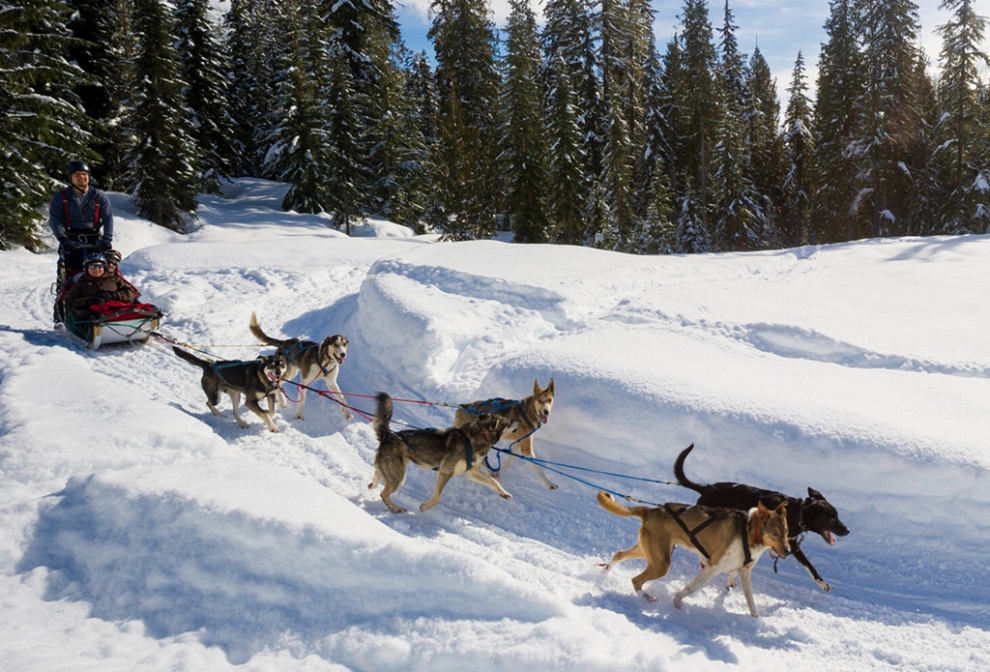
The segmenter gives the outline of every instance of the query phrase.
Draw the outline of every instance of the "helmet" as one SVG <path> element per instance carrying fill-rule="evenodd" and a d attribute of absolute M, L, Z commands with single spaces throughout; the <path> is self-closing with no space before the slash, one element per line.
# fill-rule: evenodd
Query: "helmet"
<path fill-rule="evenodd" d="M 90 264 L 97 263 L 106 263 L 106 257 L 101 253 L 97 252 L 93 252 L 85 256 L 83 264 L 87 268 Z"/>
<path fill-rule="evenodd" d="M 111 249 L 103 253 L 107 261 L 119 265 L 122 259 L 121 253 L 117 250 Z"/>
<path fill-rule="evenodd" d="M 71 175 L 76 172 L 83 171 L 87 173 L 92 173 L 87 163 L 81 160 L 73 160 L 68 163 L 66 167 L 66 176 L 71 178 Z"/>

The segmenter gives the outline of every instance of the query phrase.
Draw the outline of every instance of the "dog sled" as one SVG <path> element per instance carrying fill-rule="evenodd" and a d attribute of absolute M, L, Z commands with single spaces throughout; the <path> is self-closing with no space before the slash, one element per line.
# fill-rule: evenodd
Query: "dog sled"
<path fill-rule="evenodd" d="M 76 315 L 71 311 L 65 309 L 63 325 L 68 333 L 83 343 L 91 350 L 98 350 L 101 346 L 123 343 L 146 343 L 158 327 L 162 314 L 155 305 L 144 303 L 124 303 L 116 301 L 110 301 L 91 307 L 89 316 L 83 317 Z"/>
<path fill-rule="evenodd" d="M 158 307 L 148 303 L 134 303 L 111 300 L 90 307 L 83 313 L 73 312 L 66 304 L 66 297 L 74 281 L 74 276 L 66 267 L 60 258 L 57 281 L 51 290 L 55 294 L 54 319 L 56 326 L 61 324 L 66 333 L 91 350 L 96 350 L 105 345 L 124 343 L 146 343 L 160 324 L 162 313 Z"/>

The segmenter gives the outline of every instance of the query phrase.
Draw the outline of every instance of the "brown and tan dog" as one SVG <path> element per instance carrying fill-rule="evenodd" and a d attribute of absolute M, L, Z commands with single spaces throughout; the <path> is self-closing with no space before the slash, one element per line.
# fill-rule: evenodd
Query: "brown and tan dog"
<path fill-rule="evenodd" d="M 674 606 L 679 608 L 683 599 L 703 586 L 718 573 L 729 573 L 728 587 L 733 584 L 735 573 L 739 575 L 751 615 L 758 618 L 751 585 L 751 571 L 764 551 L 769 549 L 785 558 L 789 553 L 785 502 L 772 511 L 760 503 L 748 512 L 671 503 L 655 508 L 636 506 L 628 508 L 616 503 L 610 494 L 600 490 L 597 496 L 598 504 L 611 514 L 626 517 L 639 517 L 642 521 L 636 545 L 626 550 L 618 551 L 604 567 L 606 571 L 619 562 L 641 557 L 647 561 L 646 569 L 631 580 L 637 594 L 646 582 L 665 576 L 670 567 L 674 546 L 681 546 L 701 557 L 703 568 L 691 583 L 674 596 Z M 644 593 L 649 601 L 654 599 Z"/>
<path fill-rule="evenodd" d="M 496 481 L 479 470 L 485 456 L 497 441 L 507 425 L 505 420 L 493 415 L 483 414 L 458 428 L 405 430 L 395 433 L 389 426 L 392 416 L 392 401 L 388 394 L 382 392 L 377 395 L 377 407 L 373 423 L 379 442 L 375 457 L 375 473 L 369 489 L 377 488 L 380 480 L 385 481 L 380 497 L 393 513 L 403 513 L 407 511 L 392 502 L 391 497 L 404 483 L 407 467 L 411 462 L 424 469 L 433 469 L 438 472 L 433 496 L 418 509 L 423 512 L 436 505 L 446 484 L 452 476 L 463 474 L 469 479 L 488 487 L 507 500 L 512 496 Z"/>
<path fill-rule="evenodd" d="M 341 408 L 344 418 L 349 420 L 353 417 L 344 404 L 345 398 L 337 383 L 338 372 L 347 355 L 348 339 L 340 334 L 329 336 L 320 343 L 296 338 L 278 339 L 267 335 L 260 327 L 255 313 L 252 313 L 249 328 L 252 334 L 260 341 L 275 346 L 287 359 L 289 366 L 282 379 L 288 381 L 300 373 L 299 399 L 296 405 L 295 417 L 300 420 L 304 419 L 303 410 L 305 402 L 306 387 L 321 378 L 325 381 L 326 387 L 334 393 L 334 399 L 341 403 Z M 284 396 L 280 396 L 281 406 L 286 407 Z"/>
<path fill-rule="evenodd" d="M 699 484 L 692 481 L 685 475 L 684 464 L 686 457 L 695 447 L 691 444 L 679 454 L 675 462 L 674 470 L 678 483 L 699 493 L 698 505 L 748 510 L 761 501 L 770 508 L 782 502 L 788 503 L 788 518 L 789 542 L 793 556 L 808 572 L 823 591 L 831 591 L 833 587 L 823 579 L 801 548 L 801 541 L 806 533 L 811 532 L 821 536 L 830 546 L 834 546 L 836 536 L 844 537 L 850 533 L 849 529 L 839 518 L 836 508 L 818 490 L 808 487 L 808 497 L 804 499 L 791 497 L 779 492 L 733 482 L 721 482 L 710 484 Z"/>
<path fill-rule="evenodd" d="M 531 458 L 535 457 L 533 446 L 533 435 L 539 427 L 548 422 L 554 401 L 555 389 L 554 379 L 552 377 L 545 389 L 540 386 L 538 380 L 534 380 L 533 394 L 520 400 L 494 399 L 473 402 L 461 405 L 455 413 L 454 427 L 462 426 L 483 412 L 504 418 L 507 422 L 501 439 L 518 442 L 519 454 Z M 542 483 L 549 489 L 555 490 L 558 486 L 550 481 L 536 463 L 528 462 Z M 512 458 L 511 452 L 502 467 L 507 467 Z"/>

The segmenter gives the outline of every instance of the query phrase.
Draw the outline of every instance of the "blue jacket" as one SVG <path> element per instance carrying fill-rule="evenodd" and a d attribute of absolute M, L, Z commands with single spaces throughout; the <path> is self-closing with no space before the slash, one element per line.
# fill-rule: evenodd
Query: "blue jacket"
<path fill-rule="evenodd" d="M 102 240 L 111 243 L 113 235 L 113 216 L 110 201 L 104 192 L 91 187 L 86 192 L 81 209 L 73 197 L 73 187 L 68 187 L 55 193 L 50 203 L 48 224 L 56 239 L 76 239 L 74 234 L 99 232 L 102 228 Z M 96 217 L 97 205 L 99 206 L 99 218 Z M 66 219 L 66 210 L 68 214 L 68 223 Z"/>

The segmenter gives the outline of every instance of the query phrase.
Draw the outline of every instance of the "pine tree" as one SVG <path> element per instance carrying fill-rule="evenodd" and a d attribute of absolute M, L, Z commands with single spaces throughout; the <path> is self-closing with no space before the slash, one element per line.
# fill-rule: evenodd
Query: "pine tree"
<path fill-rule="evenodd" d="M 380 82 L 382 89 L 380 100 L 387 106 L 372 134 L 376 140 L 371 149 L 374 173 L 369 207 L 371 212 L 419 231 L 423 230 L 423 216 L 425 212 L 429 188 L 427 174 L 428 168 L 427 141 L 423 131 L 429 130 L 429 122 L 425 123 L 422 117 L 424 111 L 423 102 L 409 90 L 408 83 L 411 73 L 406 68 L 390 67 L 382 71 Z M 382 50 L 394 50 L 394 58 L 409 61 L 410 53 L 397 43 L 389 42 Z M 435 106 L 435 98 L 428 103 Z"/>
<path fill-rule="evenodd" d="M 598 36 L 593 27 L 595 20 L 591 8 L 592 0 L 548 0 L 544 9 L 545 25 L 540 37 L 544 56 L 544 67 L 542 79 L 545 90 L 550 91 L 558 77 L 552 73 L 557 57 L 563 60 L 569 81 L 568 88 L 573 92 L 576 118 L 581 132 L 584 158 L 584 173 L 590 178 L 585 182 L 586 192 L 582 200 L 589 203 L 593 181 L 601 174 L 605 140 L 603 126 L 606 114 L 601 91 L 599 51 L 596 42 Z"/>
<path fill-rule="evenodd" d="M 548 98 L 546 121 L 546 130 L 549 144 L 548 157 L 548 200 L 549 216 L 552 228 L 551 242 L 579 245 L 585 242 L 587 236 L 585 223 L 590 192 L 589 187 L 590 181 L 583 169 L 586 165 L 581 131 L 566 63 L 559 53 L 553 61 L 552 77 Z"/>
<path fill-rule="evenodd" d="M 705 222 L 707 206 L 699 200 L 693 178 L 688 177 L 676 224 L 675 239 L 678 246 L 676 253 L 706 253 L 711 251 L 711 244 L 707 226 Z"/>
<path fill-rule="evenodd" d="M 131 169 L 127 176 L 139 215 L 167 228 L 184 232 L 189 219 L 195 216 L 197 150 L 192 137 L 190 114 L 183 96 L 183 84 L 179 78 L 174 21 L 166 6 L 159 0 L 134 0 L 133 24 L 139 46 L 135 62 L 135 82 L 126 125 L 135 138 L 135 145 L 126 156 Z"/>
<path fill-rule="evenodd" d="M 979 67 L 990 65 L 990 57 L 980 49 L 987 26 L 987 17 L 975 14 L 972 0 L 943 0 L 939 8 L 953 12 L 953 19 L 937 28 L 943 42 L 939 58 L 942 73 L 938 93 L 939 102 L 943 113 L 938 128 L 938 151 L 935 158 L 942 167 L 942 181 L 945 185 L 944 208 L 939 228 L 948 233 L 987 231 L 986 213 L 990 207 L 984 181 L 976 178 L 987 174 L 988 165 L 982 162 L 980 155 L 990 142 L 990 130 L 982 122 L 980 95 L 981 84 Z"/>
<path fill-rule="evenodd" d="M 436 76 L 441 108 L 438 123 L 438 144 L 431 162 L 437 164 L 438 189 L 441 206 L 432 210 L 438 218 L 432 224 L 449 239 L 490 238 L 496 231 L 496 205 L 501 191 L 495 168 L 499 80 L 495 59 L 496 43 L 494 27 L 489 17 L 485 0 L 435 0 L 430 8 L 435 19 L 427 35 L 433 42 L 437 65 Z"/>
<path fill-rule="evenodd" d="M 744 59 L 738 50 L 733 16 L 726 0 L 724 7 L 724 23 L 719 32 L 721 36 L 720 47 L 721 56 L 718 66 L 719 81 L 722 87 L 720 98 L 723 102 L 723 109 L 718 118 L 715 133 L 716 144 L 713 157 L 713 187 L 715 219 L 712 246 L 715 251 L 759 249 L 764 246 L 762 214 L 759 201 L 750 177 L 749 152 L 744 114 L 749 98 L 745 82 Z"/>
<path fill-rule="evenodd" d="M 710 245 L 710 209 L 712 202 L 711 164 L 715 133 L 719 125 L 719 115 L 721 100 L 716 84 L 716 55 L 706 2 L 702 0 L 685 0 L 682 18 L 683 29 L 682 36 L 683 43 L 684 95 L 682 103 L 688 122 L 685 144 L 684 170 L 692 186 L 685 189 L 683 214 L 690 213 L 690 226 L 682 226 L 681 230 L 689 234 L 690 242 L 681 237 L 681 246 L 689 251 L 707 250 Z"/>
<path fill-rule="evenodd" d="M 360 136 L 362 129 L 360 113 L 357 108 L 353 77 L 349 62 L 346 57 L 347 47 L 334 36 L 329 40 L 328 59 L 331 70 L 327 78 L 321 78 L 325 85 L 320 94 L 327 110 L 326 149 L 328 153 L 326 164 L 330 171 L 326 179 L 327 209 L 334 211 L 334 225 L 350 235 L 350 223 L 360 217 L 366 198 L 361 188 L 369 182 L 368 177 L 356 174 L 366 164 L 362 161 L 364 150 Z"/>
<path fill-rule="evenodd" d="M 132 145 L 132 141 L 122 120 L 124 104 L 132 89 L 132 60 L 135 46 L 131 29 L 129 0 L 70 0 L 72 15 L 68 25 L 75 39 L 69 55 L 70 62 L 75 63 L 91 77 L 75 87 L 86 113 L 95 122 L 90 149 L 101 157 L 101 162 L 91 165 L 93 180 L 102 188 L 108 190 L 124 190 L 126 168 L 124 157 Z"/>
<path fill-rule="evenodd" d="M 417 154 L 414 159 L 418 172 L 411 175 L 409 188 L 417 202 L 416 208 L 410 208 L 410 218 L 396 220 L 414 228 L 418 233 L 426 232 L 425 222 L 443 218 L 432 214 L 440 205 L 432 185 L 439 181 L 435 178 L 436 168 L 430 159 L 438 142 L 436 124 L 439 114 L 439 102 L 434 78 L 426 53 L 421 51 L 414 55 L 409 65 L 404 88 L 409 107 L 410 122 L 416 127 L 411 131 L 413 149 Z M 415 142 L 418 137 L 422 147 L 416 148 Z"/>
<path fill-rule="evenodd" d="M 633 251 L 644 254 L 672 254 L 677 248 L 677 233 L 674 218 L 673 195 L 669 185 L 669 180 L 663 171 L 662 163 L 658 163 L 650 185 L 651 197 L 645 214 L 637 220 L 633 233 Z"/>
<path fill-rule="evenodd" d="M 748 96 L 743 117 L 748 129 L 749 169 L 752 182 L 763 214 L 762 221 L 765 242 L 770 247 L 779 247 L 780 210 L 783 206 L 783 188 L 786 172 L 783 143 L 778 129 L 780 125 L 780 106 L 777 95 L 776 82 L 764 57 L 757 46 L 749 64 L 749 73 L 746 85 Z"/>
<path fill-rule="evenodd" d="M 920 167 L 912 164 L 910 158 L 915 152 L 914 144 L 921 135 L 921 113 L 917 100 L 920 53 L 916 45 L 918 32 L 917 5 L 911 0 L 861 0 L 861 8 L 859 36 L 863 45 L 862 58 L 866 69 L 865 90 L 857 105 L 862 125 L 857 142 L 861 152 L 860 177 L 867 196 L 865 203 L 870 210 L 868 236 L 903 235 L 910 227 L 909 211 L 906 205 L 915 186 L 913 174 Z"/>
<path fill-rule="evenodd" d="M 0 250 L 16 243 L 37 249 L 41 244 L 36 230 L 40 209 L 50 200 L 53 191 L 65 183 L 50 177 L 55 174 L 64 179 L 64 167 L 71 158 L 95 158 L 86 148 L 92 137 L 79 100 L 71 87 L 87 80 L 85 74 L 65 60 L 71 41 L 65 23 L 67 8 L 60 3 L 52 0 L 27 0 L 4 8 L 0 39 L 0 139 L 5 149 L 0 161 L 3 183 L 0 204 Z"/>
<path fill-rule="evenodd" d="M 336 58 L 344 58 L 350 71 L 350 81 L 353 88 L 350 109 L 358 118 L 349 154 L 353 170 L 351 177 L 357 198 L 359 210 L 363 215 L 393 213 L 393 207 L 402 200 L 400 172 L 410 149 L 404 128 L 406 117 L 397 100 L 402 86 L 400 35 L 390 0 L 322 0 L 320 6 L 339 45 Z"/>
<path fill-rule="evenodd" d="M 812 119 L 811 100 L 806 96 L 807 87 L 803 55 L 799 51 L 794 67 L 791 85 L 788 89 L 789 100 L 785 116 L 783 138 L 789 169 L 784 182 L 786 205 L 781 232 L 785 246 L 797 246 L 807 242 L 814 171 L 814 141 L 811 129 Z"/>
<path fill-rule="evenodd" d="M 273 94 L 279 87 L 275 71 L 285 47 L 278 29 L 282 24 L 282 3 L 277 0 L 232 0 L 224 21 L 227 36 L 225 48 L 228 71 L 230 114 L 234 127 L 231 142 L 231 176 L 263 176 L 267 152 L 270 147 L 272 130 L 283 117 L 282 111 L 273 109 L 277 99 Z"/>
<path fill-rule="evenodd" d="M 657 114 L 658 130 L 662 144 L 661 155 L 664 171 L 670 182 L 675 200 L 679 202 L 683 198 L 686 181 L 690 147 L 687 139 L 690 133 L 690 121 L 685 103 L 688 91 L 688 85 L 683 60 L 683 54 L 679 37 L 675 36 L 669 43 L 662 59 L 660 76 L 658 84 L 658 110 Z"/>
<path fill-rule="evenodd" d="M 601 52 L 603 97 L 607 112 L 605 129 L 606 142 L 601 179 L 620 250 L 630 250 L 632 228 L 636 219 L 638 200 L 635 193 L 635 185 L 645 172 L 642 162 L 646 155 L 646 95 L 648 90 L 646 75 L 653 52 L 652 27 L 653 11 L 644 0 L 603 0 L 601 8 Z"/>
<path fill-rule="evenodd" d="M 221 45 L 215 36 L 216 28 L 208 16 L 210 0 L 178 0 L 176 7 L 176 26 L 179 39 L 178 50 L 181 63 L 180 76 L 186 86 L 184 94 L 187 105 L 193 113 L 193 135 L 198 151 L 196 186 L 198 190 L 207 193 L 219 193 L 219 180 L 230 175 L 233 155 L 231 144 L 234 123 L 228 111 L 227 84 L 221 58 Z"/>
<path fill-rule="evenodd" d="M 547 155 L 540 93 L 533 85 L 539 73 L 541 58 L 537 38 L 536 17 L 526 0 L 510 0 L 511 11 L 506 26 L 506 51 L 500 108 L 503 120 L 500 137 L 501 154 L 499 158 L 506 190 L 503 211 L 516 242 L 531 243 L 546 242 L 550 233 L 546 207 Z"/>
<path fill-rule="evenodd" d="M 322 38 L 327 30 L 313 29 L 320 21 L 316 5 L 308 0 L 287 0 L 278 19 L 283 48 L 277 63 L 275 77 L 277 83 L 275 109 L 285 111 L 282 119 L 272 130 L 268 139 L 270 146 L 266 156 L 265 173 L 290 185 L 281 205 L 284 209 L 317 214 L 332 209 L 329 196 L 330 176 L 334 169 L 328 126 L 328 111 L 322 89 L 324 82 L 330 80 L 327 44 Z"/>
<path fill-rule="evenodd" d="M 819 61 L 818 92 L 815 110 L 816 157 L 818 180 L 813 199 L 811 243 L 830 243 L 850 240 L 866 236 L 866 208 L 859 209 L 860 189 L 857 179 L 856 141 L 860 126 L 857 103 L 862 98 L 865 77 L 858 49 L 856 31 L 858 16 L 854 0 L 832 0 L 825 28 L 829 38 L 823 46 Z"/>

